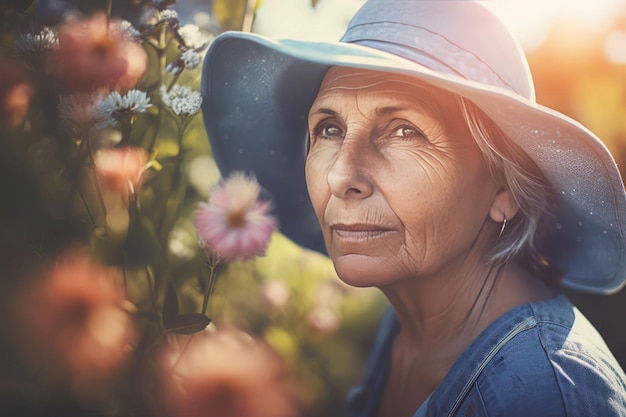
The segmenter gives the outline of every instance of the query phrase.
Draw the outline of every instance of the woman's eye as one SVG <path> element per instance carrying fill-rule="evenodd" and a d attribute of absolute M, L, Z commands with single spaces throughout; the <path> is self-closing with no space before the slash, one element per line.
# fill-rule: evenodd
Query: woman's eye
<path fill-rule="evenodd" d="M 326 125 L 321 125 L 315 128 L 314 133 L 316 137 L 330 139 L 343 138 L 343 130 L 336 125 L 332 124 L 324 124 Z"/>
<path fill-rule="evenodd" d="M 425 139 L 425 135 L 421 131 L 414 127 L 410 126 L 401 126 L 392 131 L 391 137 L 405 139 Z"/>

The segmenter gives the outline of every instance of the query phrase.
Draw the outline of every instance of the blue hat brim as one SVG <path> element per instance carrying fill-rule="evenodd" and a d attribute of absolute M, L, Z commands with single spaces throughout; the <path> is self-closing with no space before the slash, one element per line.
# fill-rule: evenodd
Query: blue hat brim
<path fill-rule="evenodd" d="M 505 89 L 434 71 L 416 63 L 382 51 L 348 43 L 280 40 L 243 32 L 226 32 L 217 37 L 207 52 L 202 73 L 203 116 L 213 155 L 223 177 L 236 170 L 254 174 L 261 185 L 271 193 L 282 233 L 300 246 L 326 253 L 321 231 L 308 196 L 304 173 L 307 139 L 308 112 L 326 72 L 331 66 L 344 66 L 405 74 L 465 97 L 474 102 L 514 141 L 535 161 L 562 199 L 563 213 L 554 221 L 547 257 L 564 272 L 563 285 L 586 292 L 608 294 L 616 292 L 624 286 L 626 278 L 625 242 L 626 196 L 623 183 L 614 160 L 605 146 L 594 134 L 574 120 Z"/>

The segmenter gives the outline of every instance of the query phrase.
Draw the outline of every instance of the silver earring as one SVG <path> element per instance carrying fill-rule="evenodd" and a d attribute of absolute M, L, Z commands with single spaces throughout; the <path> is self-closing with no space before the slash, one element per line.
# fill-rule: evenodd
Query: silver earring
<path fill-rule="evenodd" d="M 505 230 L 507 221 L 505 216 L 502 223 L 502 224 L 497 240 L 498 241 L 503 234 Z"/>

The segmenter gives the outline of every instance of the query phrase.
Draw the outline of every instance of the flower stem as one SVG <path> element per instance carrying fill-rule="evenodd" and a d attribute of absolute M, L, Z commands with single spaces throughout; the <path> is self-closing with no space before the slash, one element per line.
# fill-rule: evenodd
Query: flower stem
<path fill-rule="evenodd" d="M 167 62 L 166 49 L 166 25 L 163 25 L 159 34 L 158 52 L 159 58 L 159 64 L 161 83 L 165 76 Z"/>
<path fill-rule="evenodd" d="M 112 4 L 112 0 L 106 0 L 105 7 L 107 19 L 111 17 Z"/>
<path fill-rule="evenodd" d="M 154 280 L 154 278 L 150 269 L 148 265 L 144 265 L 145 270 L 146 274 L 146 278 L 149 288 L 152 303 L 155 310 L 156 312 L 157 306 L 156 295 L 154 289 L 154 287 L 152 283 Z"/>
<path fill-rule="evenodd" d="M 183 355 L 189 346 L 195 334 L 195 333 L 191 335 L 190 336 L 181 350 L 179 355 L 178 357 L 172 366 L 171 371 L 174 371 L 182 358 Z"/>
<path fill-rule="evenodd" d="M 120 119 L 120 124 L 122 128 L 122 133 L 121 144 L 129 145 L 130 141 L 131 134 L 134 121 L 134 115 L 130 114 L 124 114 Z"/>
<path fill-rule="evenodd" d="M 91 142 L 91 138 L 89 135 L 86 140 L 87 141 L 89 161 L 90 161 L 90 165 L 93 175 L 94 184 L 98 198 L 100 202 L 103 214 L 104 219 L 104 223 L 106 226 L 107 212 L 106 205 L 104 199 L 97 176 L 96 170 L 95 159 L 93 148 Z"/>
<path fill-rule="evenodd" d="M 175 84 L 178 79 L 179 79 L 180 75 L 183 72 L 179 72 L 174 75 L 172 80 L 169 85 L 166 91 L 169 93 L 171 89 Z"/>
<path fill-rule="evenodd" d="M 206 264 L 209 270 L 209 276 L 208 276 L 205 290 L 202 308 L 201 312 L 206 315 L 208 306 L 208 302 L 214 286 L 216 280 L 215 274 L 216 268 L 219 263 L 219 258 L 213 255 L 209 255 L 209 260 Z"/>
<path fill-rule="evenodd" d="M 124 293 L 126 299 L 128 295 L 127 273 L 126 268 L 126 258 L 124 254 L 122 257 L 122 269 L 124 288 Z"/>

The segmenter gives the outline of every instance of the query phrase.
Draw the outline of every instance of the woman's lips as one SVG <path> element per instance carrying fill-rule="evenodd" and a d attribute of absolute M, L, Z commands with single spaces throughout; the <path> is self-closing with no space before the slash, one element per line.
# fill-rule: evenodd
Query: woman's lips
<path fill-rule="evenodd" d="M 342 224 L 338 223 L 330 226 L 335 235 L 345 240 L 351 240 L 355 241 L 364 240 L 368 240 L 384 236 L 392 232 L 394 230 L 387 227 L 379 225 L 365 224 L 357 223 L 359 224 Z"/>

